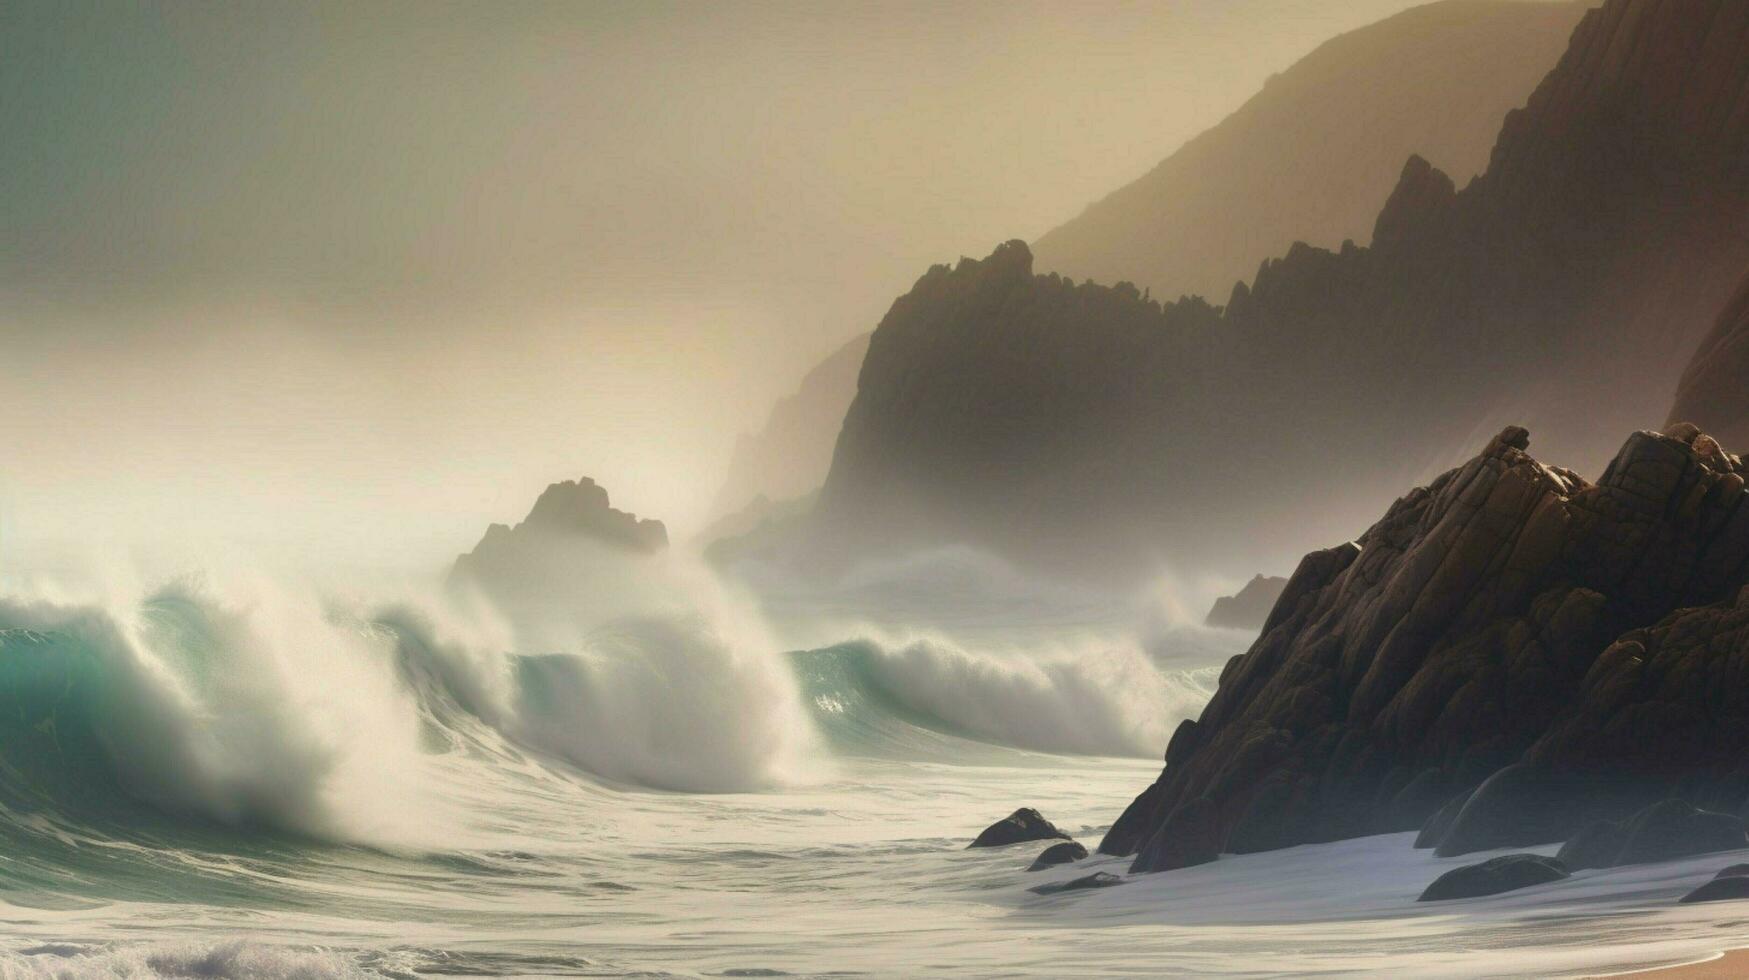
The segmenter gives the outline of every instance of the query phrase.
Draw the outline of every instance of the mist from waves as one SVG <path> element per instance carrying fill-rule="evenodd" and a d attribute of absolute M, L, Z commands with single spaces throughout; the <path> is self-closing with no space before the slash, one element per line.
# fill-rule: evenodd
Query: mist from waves
<path fill-rule="evenodd" d="M 405 588 L 392 598 L 289 585 L 258 572 L 229 569 L 146 587 L 130 582 L 0 599 L 0 703 L 13 705 L 0 801 L 13 814 L 80 810 L 82 820 L 137 805 L 215 825 L 416 849 L 453 845 L 465 820 L 446 784 L 456 778 L 453 755 L 480 766 L 531 759 L 610 785 L 687 793 L 762 791 L 818 782 L 844 754 L 954 758 L 978 744 L 1042 752 L 1158 759 L 1174 726 L 1200 709 L 1233 642 L 1205 631 L 1155 623 L 1125 637 L 1102 629 L 1028 645 L 1009 639 L 966 643 L 940 631 L 897 631 L 877 623 L 843 627 L 839 643 L 787 653 L 752 605 L 677 556 L 609 563 L 594 554 L 575 576 L 546 577 L 552 593 L 518 605 L 464 590 Z"/>

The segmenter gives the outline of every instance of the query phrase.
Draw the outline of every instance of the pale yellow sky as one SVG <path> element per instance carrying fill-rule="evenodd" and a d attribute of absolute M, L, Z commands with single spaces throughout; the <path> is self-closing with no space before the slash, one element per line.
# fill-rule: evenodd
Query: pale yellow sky
<path fill-rule="evenodd" d="M 928 265 L 1041 233 L 1148 168 L 1324 39 L 1413 5 L 1402 0 L 1165 0 L 1156 3 L 568 4 L 413 3 L 94 5 L 8 3 L 0 12 L 0 168 L 0 564 L 32 560 L 56 541 L 216 542 L 360 562 L 434 561 L 469 546 L 488 520 L 517 520 L 546 482 L 590 474 L 622 505 L 685 528 L 701 521 L 731 445 L 812 362 L 877 319 Z"/>

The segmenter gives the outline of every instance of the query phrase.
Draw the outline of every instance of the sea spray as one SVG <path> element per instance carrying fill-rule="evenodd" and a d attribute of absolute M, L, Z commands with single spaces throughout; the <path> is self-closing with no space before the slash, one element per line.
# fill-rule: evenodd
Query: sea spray
<path fill-rule="evenodd" d="M 335 628 L 315 603 L 282 592 L 254 591 L 243 601 L 218 599 L 209 588 L 183 582 L 147 594 L 71 604 L 0 600 L 0 628 L 11 635 L 6 657 L 67 662 L 60 704 L 66 722 L 85 729 L 67 737 L 88 737 L 103 750 L 110 777 L 131 796 L 162 810 L 235 826 L 261 826 L 319 836 L 413 845 L 436 821 L 430 808 L 417 826 L 396 819 L 418 795 L 416 712 L 393 674 L 387 649 L 362 633 Z M 59 728 L 64 717 L 56 713 L 37 723 Z"/>
<path fill-rule="evenodd" d="M 917 741 L 899 726 L 911 726 L 1031 751 L 1157 758 L 1178 721 L 1196 715 L 1211 693 L 1219 670 L 1202 658 L 1178 663 L 1185 647 L 1196 649 L 1191 630 L 1155 642 L 1180 654 L 1150 650 L 1138 642 L 1097 637 L 1043 649 L 969 648 L 939 636 L 894 636 L 871 630 L 866 638 L 794 655 L 811 705 L 824 728 L 855 748 L 897 748 Z"/>

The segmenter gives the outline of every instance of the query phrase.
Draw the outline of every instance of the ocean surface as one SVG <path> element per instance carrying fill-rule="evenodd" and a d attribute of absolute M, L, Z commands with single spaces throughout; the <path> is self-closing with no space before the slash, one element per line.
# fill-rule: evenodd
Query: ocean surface
<path fill-rule="evenodd" d="M 554 615 L 501 615 L 436 591 L 387 599 L 215 574 L 126 590 L 23 589 L 0 603 L 0 976 L 278 977 L 561 976 L 1570 976 L 1693 959 L 1749 941 L 1749 905 L 1676 906 L 1673 899 L 1740 855 L 1600 872 L 1491 899 L 1420 906 L 1413 899 L 1441 871 L 1487 855 L 1440 861 L 1401 834 L 1238 857 L 1100 890 L 1038 896 L 1029 887 L 1127 865 L 1097 856 L 1072 867 L 1026 872 L 1041 845 L 967 851 L 979 830 L 1019 806 L 1033 806 L 1091 848 L 1132 796 L 1156 776 L 1166 737 L 1210 695 L 1220 666 L 1252 638 L 1062 593 L 966 594 L 1002 580 L 971 565 L 936 582 L 913 567 L 888 570 L 835 597 L 793 589 L 785 603 L 753 603 L 692 572 L 616 577 Z"/>

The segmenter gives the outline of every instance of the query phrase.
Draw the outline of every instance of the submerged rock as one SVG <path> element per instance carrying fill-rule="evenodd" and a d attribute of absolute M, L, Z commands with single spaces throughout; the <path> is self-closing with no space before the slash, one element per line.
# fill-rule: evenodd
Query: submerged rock
<path fill-rule="evenodd" d="M 1047 895 L 1065 892 L 1110 887 L 1125 884 L 1124 879 L 1116 875 L 1104 872 L 1096 872 L 1092 874 L 1065 882 L 1049 883 L 1032 887 L 1027 890 L 1036 894 Z"/>
<path fill-rule="evenodd" d="M 1624 865 L 1657 862 L 1711 852 L 1741 849 L 1749 845 L 1743 820 L 1733 815 L 1703 811 L 1681 800 L 1667 799 L 1644 809 L 1631 818 L 1623 829 L 1627 837 L 1616 863 Z"/>
<path fill-rule="evenodd" d="M 968 847 L 972 848 L 995 847 L 1040 840 L 1057 839 L 1070 840 L 1070 836 L 1054 826 L 1035 809 L 1021 808 L 985 829 Z"/>
<path fill-rule="evenodd" d="M 1678 899 L 1679 903 L 1692 903 L 1727 900 L 1733 900 L 1749 898 L 1749 877 L 1738 875 L 1714 878 Z"/>
<path fill-rule="evenodd" d="M 1628 831 L 1619 823 L 1607 820 L 1596 820 L 1586 825 L 1562 846 L 1556 857 L 1572 871 L 1614 867 L 1619 861 L 1621 853 L 1628 840 Z"/>
<path fill-rule="evenodd" d="M 1570 876 L 1568 869 L 1556 859 L 1534 854 L 1514 854 L 1495 858 L 1478 864 L 1458 868 L 1441 875 L 1423 892 L 1418 901 L 1439 901 L 1488 896 L 1564 879 Z"/>
<path fill-rule="evenodd" d="M 1426 822 L 1412 845 L 1416 849 L 1431 849 L 1437 847 L 1449 831 L 1458 814 L 1473 794 L 1473 791 L 1467 791 L 1454 797 L 1436 811 Z"/>
<path fill-rule="evenodd" d="M 1510 846 L 1528 846 L 1558 841 L 1569 835 L 1581 814 L 1568 789 L 1554 774 L 1527 765 L 1517 764 L 1501 769 L 1482 784 L 1460 810 L 1434 852 L 1442 858 Z"/>
<path fill-rule="evenodd" d="M 1089 857 L 1087 849 L 1078 842 L 1071 840 L 1050 846 L 1040 853 L 1034 863 L 1027 869 L 1029 872 L 1042 870 L 1049 867 L 1072 863 Z"/>

